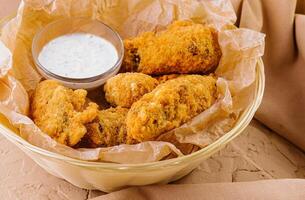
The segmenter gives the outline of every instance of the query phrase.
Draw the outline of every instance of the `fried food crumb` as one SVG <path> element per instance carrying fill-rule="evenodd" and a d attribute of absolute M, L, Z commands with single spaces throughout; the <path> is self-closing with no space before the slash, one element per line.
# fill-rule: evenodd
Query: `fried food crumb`
<path fill-rule="evenodd" d="M 86 99 L 87 91 L 82 89 L 74 90 L 65 87 L 53 80 L 46 80 L 39 83 L 33 95 L 31 106 L 31 114 L 36 125 L 44 132 L 60 143 L 67 145 L 72 147 L 77 144 L 86 133 L 87 132 L 85 124 L 94 120 L 98 112 L 98 105 L 92 102 L 88 103 Z"/>
<path fill-rule="evenodd" d="M 106 83 L 104 87 L 105 95 L 106 99 L 111 105 L 116 106 L 122 106 L 120 107 L 130 108 L 132 104 L 141 98 L 145 94 L 152 91 L 158 84 L 157 80 L 148 75 L 140 73 L 121 73 L 109 79 Z"/>
<path fill-rule="evenodd" d="M 86 142 L 85 143 L 91 147 L 108 147 L 117 145 L 122 144 L 131 144 L 135 142 L 131 138 L 127 137 L 126 124 L 125 122 L 128 109 L 120 107 L 115 108 L 110 108 L 105 110 L 99 111 L 97 119 L 94 122 L 87 125 L 88 132 L 86 138 L 85 137 Z"/>
<path fill-rule="evenodd" d="M 168 74 L 170 75 L 165 75 L 154 77 L 158 80 L 159 84 L 161 84 L 169 80 L 171 80 L 182 76 L 184 75 L 176 74 Z"/>
<path fill-rule="evenodd" d="M 153 140 L 163 133 L 164 133 L 178 127 L 203 111 L 210 107 L 215 100 L 216 96 L 216 79 L 211 76 L 191 75 L 186 75 L 168 81 L 158 86 L 151 92 L 146 94 L 138 101 L 133 104 L 127 115 L 126 121 L 127 127 L 127 135 L 140 142 L 145 141 Z"/>
<path fill-rule="evenodd" d="M 221 55 L 221 51 L 218 42 L 217 33 L 214 28 L 201 24 L 197 24 L 190 21 L 177 21 L 172 24 L 164 31 L 157 33 L 147 32 L 137 37 L 130 39 L 126 39 L 124 42 L 126 54 L 124 58 L 122 67 L 123 71 L 135 72 L 139 72 L 152 75 L 172 74 L 175 73 L 179 74 L 206 73 L 211 71 L 218 65 Z"/>

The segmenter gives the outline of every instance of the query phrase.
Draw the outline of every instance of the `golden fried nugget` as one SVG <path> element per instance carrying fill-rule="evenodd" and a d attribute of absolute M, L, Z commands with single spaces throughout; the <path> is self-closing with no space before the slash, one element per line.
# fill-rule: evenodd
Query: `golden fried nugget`
<path fill-rule="evenodd" d="M 123 107 L 130 108 L 132 104 L 138 100 L 146 93 L 150 92 L 158 85 L 158 81 L 150 76 L 145 74 L 139 73 L 121 73 L 109 79 L 106 83 L 104 87 L 105 95 L 107 101 L 114 106 L 119 106 Z"/>
<path fill-rule="evenodd" d="M 86 138 L 90 142 L 86 141 L 90 144 L 90 147 L 108 147 L 117 145 L 122 144 L 130 144 L 134 142 L 131 138 L 127 137 L 126 124 L 125 122 L 128 109 L 120 107 L 110 108 L 105 110 L 99 111 L 98 117 L 94 122 L 87 125 L 88 132 Z"/>
<path fill-rule="evenodd" d="M 125 51 L 126 53 L 124 58 L 122 67 L 123 71 L 135 71 L 147 74 L 154 75 L 170 74 L 175 73 L 180 74 L 205 73 L 215 69 L 219 62 L 221 55 L 221 51 L 218 42 L 217 33 L 215 29 L 211 27 L 189 21 L 176 21 L 167 28 L 167 30 L 157 33 L 148 32 L 132 39 L 128 39 L 124 41 Z"/>
<path fill-rule="evenodd" d="M 34 93 L 31 105 L 31 114 L 36 125 L 44 132 L 59 142 L 66 145 L 72 146 L 76 145 L 87 132 L 85 124 L 94 120 L 98 112 L 98 105 L 94 103 L 87 103 L 86 99 L 87 91 L 81 89 L 73 91 L 73 90 L 65 87 L 53 80 L 47 80 L 38 84 L 38 85 Z"/>
<path fill-rule="evenodd" d="M 192 75 L 186 75 L 168 81 L 158 86 L 151 92 L 146 94 L 138 101 L 133 104 L 127 115 L 126 121 L 127 127 L 127 135 L 140 142 L 144 141 L 153 140 L 163 133 L 178 127 L 211 106 L 215 99 L 216 95 L 216 79 L 210 76 Z"/>

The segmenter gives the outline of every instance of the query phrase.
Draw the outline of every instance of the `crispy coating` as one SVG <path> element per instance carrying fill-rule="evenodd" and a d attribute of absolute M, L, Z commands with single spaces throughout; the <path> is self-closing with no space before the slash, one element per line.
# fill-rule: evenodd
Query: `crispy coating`
<path fill-rule="evenodd" d="M 176 74 L 168 74 L 170 75 L 165 75 L 154 77 L 158 80 L 159 84 L 160 84 L 165 82 L 169 80 L 171 80 L 182 76 L 184 75 Z"/>
<path fill-rule="evenodd" d="M 105 95 L 106 99 L 111 105 L 116 106 L 122 106 L 120 107 L 130 108 L 132 104 L 141 98 L 145 94 L 152 91 L 158 84 L 157 80 L 148 75 L 140 73 L 121 73 L 109 79 L 106 83 L 104 87 Z"/>
<path fill-rule="evenodd" d="M 146 32 L 139 36 L 132 39 L 128 39 L 124 40 L 124 50 L 125 48 L 123 62 L 120 71 L 123 72 L 136 72 L 141 70 L 138 70 L 139 65 L 141 62 L 140 53 L 139 49 L 144 49 L 144 48 L 148 43 L 152 43 L 154 42 L 155 34 L 152 32 Z"/>
<path fill-rule="evenodd" d="M 90 147 L 108 147 L 117 145 L 122 144 L 131 144 L 134 142 L 131 138 L 127 137 L 126 124 L 125 122 L 128 109 L 120 107 L 110 108 L 105 110 L 99 111 L 98 118 L 94 122 L 87 125 L 88 132 L 85 140 L 87 145 L 89 144 Z"/>
<path fill-rule="evenodd" d="M 151 92 L 146 94 L 138 101 L 133 104 L 127 115 L 126 123 L 127 125 L 127 135 L 140 142 L 144 141 L 153 140 L 163 133 L 178 127 L 211 106 L 215 99 L 216 95 L 216 79 L 211 76 L 191 75 L 186 75 L 168 81 L 158 86 Z"/>
<path fill-rule="evenodd" d="M 47 80 L 38 84 L 38 85 L 33 95 L 31 106 L 31 114 L 36 125 L 44 132 L 60 143 L 70 146 L 76 145 L 87 132 L 85 124 L 94 120 L 98 112 L 98 105 L 94 103 L 87 103 L 86 97 L 87 93 L 86 90 L 79 89 L 74 91 L 63 86 L 57 82 L 52 80 Z"/>
<path fill-rule="evenodd" d="M 148 32 L 132 39 L 128 39 L 124 41 L 125 49 L 125 55 L 122 68 L 126 71 L 135 71 L 152 75 L 157 75 L 177 73 L 179 74 L 204 73 L 211 71 L 218 65 L 221 55 L 221 51 L 218 42 L 216 30 L 211 27 L 189 21 L 176 21 L 168 27 L 165 31 L 157 33 Z"/>
<path fill-rule="evenodd" d="M 161 84 L 167 81 L 180 77 L 186 76 L 186 74 L 169 74 L 167 75 L 162 75 L 153 77 L 160 83 L 158 84 Z M 211 76 L 215 77 L 217 76 L 213 73 L 210 73 L 209 76 Z"/>

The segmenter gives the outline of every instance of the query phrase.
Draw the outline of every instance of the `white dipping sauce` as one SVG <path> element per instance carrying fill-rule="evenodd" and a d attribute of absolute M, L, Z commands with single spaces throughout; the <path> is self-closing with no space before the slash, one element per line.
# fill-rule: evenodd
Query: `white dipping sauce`
<path fill-rule="evenodd" d="M 97 75 L 101 74 L 107 71 L 114 66 L 118 59 L 118 54 L 114 46 L 108 41 L 98 36 L 92 34 L 84 33 L 74 33 L 61 36 L 52 40 L 43 47 L 38 57 L 39 62 L 44 68 L 53 73 L 64 77 L 73 78 L 86 78 L 93 77 Z"/>

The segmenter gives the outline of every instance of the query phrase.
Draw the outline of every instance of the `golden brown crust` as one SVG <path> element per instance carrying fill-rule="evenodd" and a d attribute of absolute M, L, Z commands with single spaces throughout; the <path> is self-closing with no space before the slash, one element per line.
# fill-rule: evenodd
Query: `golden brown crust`
<path fill-rule="evenodd" d="M 74 91 L 63 86 L 57 82 L 52 80 L 47 80 L 38 84 L 38 85 L 34 93 L 31 105 L 31 113 L 34 121 L 41 130 L 59 142 L 71 146 L 76 145 L 87 132 L 85 124 L 94 120 L 97 115 L 98 109 L 98 105 L 91 102 L 87 103 L 86 99 L 87 91 L 80 89 Z"/>
<path fill-rule="evenodd" d="M 140 63 L 140 56 L 138 52 L 138 51 L 141 46 L 144 47 L 149 43 L 151 43 L 154 41 L 155 35 L 155 34 L 151 32 L 146 32 L 148 33 L 143 33 L 143 34 L 132 39 L 125 39 L 124 42 L 124 47 L 125 49 L 124 54 L 124 58 L 120 72 L 136 72 L 138 71 L 138 67 Z"/>
<path fill-rule="evenodd" d="M 158 79 L 159 84 L 161 84 L 169 80 L 171 80 L 182 76 L 184 75 L 178 74 L 170 74 L 168 75 L 163 75 L 155 77 L 154 77 L 157 81 Z"/>
<path fill-rule="evenodd" d="M 99 112 L 98 117 L 96 121 L 87 125 L 88 132 L 86 139 L 86 144 L 90 143 L 89 147 L 108 147 L 117 145 L 122 144 L 131 144 L 135 142 L 131 138 L 127 137 L 126 124 L 125 122 L 128 109 L 119 107 L 115 108 L 110 108 Z"/>
<path fill-rule="evenodd" d="M 127 125 L 127 132 L 130 137 L 140 142 L 143 141 L 153 140 L 161 134 L 178 127 L 211 106 L 215 99 L 216 93 L 216 79 L 210 76 L 192 75 L 185 75 L 185 76 L 173 79 L 159 85 L 151 92 L 146 94 L 138 101 L 133 104 L 127 115 L 126 123 Z"/>
<path fill-rule="evenodd" d="M 107 101 L 114 106 L 119 106 L 127 108 L 130 108 L 132 104 L 138 100 L 146 93 L 150 92 L 158 85 L 158 81 L 150 76 L 145 74 L 139 73 L 121 73 L 109 79 L 106 83 L 104 87 L 105 95 Z"/>
<path fill-rule="evenodd" d="M 147 74 L 154 75 L 170 74 L 175 73 L 181 74 L 198 73 L 205 73 L 210 71 L 218 65 L 221 55 L 221 51 L 218 42 L 216 29 L 200 24 L 196 24 L 190 21 L 176 21 L 168 27 L 165 31 L 157 33 L 148 32 L 132 39 L 128 39 L 124 41 L 126 55 L 124 59 L 122 68 L 126 71 L 135 71 Z"/>

